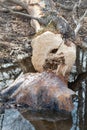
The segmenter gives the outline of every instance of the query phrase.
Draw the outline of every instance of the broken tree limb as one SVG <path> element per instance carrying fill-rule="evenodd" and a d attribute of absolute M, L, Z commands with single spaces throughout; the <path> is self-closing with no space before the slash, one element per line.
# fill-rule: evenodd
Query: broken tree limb
<path fill-rule="evenodd" d="M 29 0 L 19 0 L 21 1 L 15 0 L 17 1 L 13 0 L 9 0 L 8 2 L 11 2 L 17 4 L 21 6 L 25 9 L 27 10 L 27 11 L 32 17 L 41 18 L 42 15 L 44 15 L 40 13 L 42 13 L 41 8 L 42 6 L 42 9 L 44 5 L 41 3 L 41 5 L 40 2 L 40 0 L 33 0 L 35 1 Z M 31 20 L 31 24 L 37 33 L 40 29 L 41 29 L 41 27 L 38 21 L 36 20 Z M 39 7 L 39 3 L 40 5 L 40 6 Z M 37 4 L 36 5 L 36 3 L 37 3 Z"/>
<path fill-rule="evenodd" d="M 27 104 L 31 110 L 46 110 L 65 111 L 69 112 L 73 109 L 73 105 L 72 98 L 75 94 L 74 91 L 70 90 L 67 86 L 65 82 L 59 77 L 54 74 L 55 73 L 49 72 L 44 72 L 42 73 L 28 73 L 19 77 L 11 86 L 6 89 L 2 91 L 2 95 L 4 98 L 7 97 L 10 99 L 8 100 L 14 99 L 15 102 L 21 104 Z"/>
<path fill-rule="evenodd" d="M 83 20 L 87 14 L 87 10 L 86 10 L 82 17 L 78 20 L 77 25 L 75 29 L 75 36 L 76 36 L 82 25 Z"/>
<path fill-rule="evenodd" d="M 41 23 L 41 20 L 38 18 L 31 16 L 31 15 L 20 12 L 15 11 L 9 8 L 3 4 L 0 3 L 0 7 L 1 6 L 7 9 L 7 11 L 8 11 L 13 14 L 26 17 L 30 19 L 34 19 Z"/>

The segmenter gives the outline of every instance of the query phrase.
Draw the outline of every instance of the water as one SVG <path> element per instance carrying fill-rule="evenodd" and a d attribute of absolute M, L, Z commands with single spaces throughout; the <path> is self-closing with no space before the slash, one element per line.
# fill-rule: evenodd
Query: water
<path fill-rule="evenodd" d="M 35 113 L 32 113 L 29 111 L 23 113 L 23 116 L 33 124 L 36 129 L 37 130 L 87 130 L 87 109 L 86 111 L 87 106 L 85 102 L 87 102 L 84 97 L 84 95 L 83 98 L 84 99 L 79 99 L 79 100 L 77 99 L 74 103 L 75 107 L 71 114 L 71 116 L 69 115 L 64 116 L 62 113 L 59 115 L 58 115 L 54 113 L 47 116 L 44 116 L 47 114 L 45 113 L 42 115 L 38 113 L 39 114 Z M 81 94 L 83 95 L 85 94 Z"/>

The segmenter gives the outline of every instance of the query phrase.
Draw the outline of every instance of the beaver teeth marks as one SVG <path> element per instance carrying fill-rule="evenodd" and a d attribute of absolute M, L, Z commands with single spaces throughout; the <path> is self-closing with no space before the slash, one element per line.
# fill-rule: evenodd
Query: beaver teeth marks
<path fill-rule="evenodd" d="M 45 60 L 45 65 L 43 66 L 44 70 L 49 70 L 47 69 L 53 70 L 57 70 L 58 66 L 58 65 L 63 64 L 65 64 L 64 54 L 63 53 L 59 53 L 61 54 L 58 54 L 58 56 L 49 58 Z M 55 52 L 54 50 L 53 53 Z"/>
<path fill-rule="evenodd" d="M 58 49 L 53 49 L 53 51 L 52 49 L 50 53 L 54 53 L 53 54 L 57 53 Z"/>

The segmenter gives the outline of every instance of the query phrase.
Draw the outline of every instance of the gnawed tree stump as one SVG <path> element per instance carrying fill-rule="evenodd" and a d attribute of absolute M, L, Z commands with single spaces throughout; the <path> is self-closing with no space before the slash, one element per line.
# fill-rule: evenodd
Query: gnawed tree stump
<path fill-rule="evenodd" d="M 60 34 L 56 34 L 49 31 L 47 31 L 43 33 L 32 40 L 32 62 L 34 67 L 38 72 L 42 72 L 45 71 L 50 70 L 60 76 L 61 75 L 66 79 L 64 80 L 68 81 L 68 77 L 74 63 L 75 63 L 76 55 L 76 48 L 75 43 L 74 45 L 71 41 L 67 41 L 67 42 L 66 44 L 64 40 L 63 40 L 61 35 Z"/>
<path fill-rule="evenodd" d="M 5 97 L 9 98 L 9 100 L 14 99 L 16 103 L 26 104 L 29 105 L 30 109 L 33 110 L 49 110 L 47 109 L 53 110 L 57 110 L 55 111 L 62 110 L 60 111 L 64 110 L 70 112 L 73 108 L 72 96 L 75 95 L 74 91 L 70 90 L 67 86 L 66 81 L 68 81 L 67 74 L 71 71 L 71 67 L 72 67 L 75 61 L 76 55 L 76 50 L 75 45 L 71 42 L 70 41 L 68 45 L 66 44 L 64 44 L 64 40 L 62 38 L 60 34 L 56 34 L 49 31 L 46 32 L 38 36 L 32 40 L 32 46 L 33 50 L 32 61 L 34 66 L 37 71 L 42 72 L 40 73 L 28 73 L 21 76 L 17 79 L 15 81 L 12 85 L 3 91 L 2 90 L 2 95 L 5 99 Z M 48 72 L 43 72 L 44 70 Z M 50 69 L 50 73 L 49 71 Z"/>
<path fill-rule="evenodd" d="M 15 103 L 20 103 L 29 105 L 30 109 L 33 110 L 57 110 L 55 111 L 63 110 L 69 112 L 73 109 L 72 97 L 76 94 L 71 90 L 69 89 L 64 81 L 61 77 L 59 77 L 53 73 L 51 72 L 43 72 L 41 73 L 28 73 L 21 76 L 17 79 L 15 81 L 11 86 L 6 89 L 2 91 L 2 96 L 7 97 L 8 97 L 10 101 L 10 99 L 13 99 L 17 102 Z"/>

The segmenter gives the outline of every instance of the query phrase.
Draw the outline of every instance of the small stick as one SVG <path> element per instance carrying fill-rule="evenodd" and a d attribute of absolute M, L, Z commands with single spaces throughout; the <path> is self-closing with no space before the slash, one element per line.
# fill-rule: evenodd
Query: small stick
<path fill-rule="evenodd" d="M 56 5 L 58 7 L 60 7 L 65 10 L 72 11 L 73 10 L 73 6 L 69 7 L 71 6 L 66 6 L 57 2 Z"/>
<path fill-rule="evenodd" d="M 76 36 L 82 25 L 82 22 L 84 18 L 87 14 L 87 9 L 81 18 L 80 18 L 76 27 L 74 31 L 75 31 L 75 36 Z"/>

